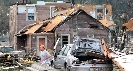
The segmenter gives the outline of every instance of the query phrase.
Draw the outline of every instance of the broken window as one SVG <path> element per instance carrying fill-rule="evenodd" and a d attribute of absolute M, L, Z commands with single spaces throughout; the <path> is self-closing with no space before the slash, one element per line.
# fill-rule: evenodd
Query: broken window
<path fill-rule="evenodd" d="M 62 41 L 61 46 L 64 46 L 64 44 L 69 44 L 70 42 L 70 35 L 68 34 L 62 34 L 61 37 L 62 40 L 60 41 Z"/>
<path fill-rule="evenodd" d="M 28 20 L 34 20 L 34 13 L 28 13 Z"/>
<path fill-rule="evenodd" d="M 29 21 L 34 21 L 35 19 L 35 5 L 26 5 L 26 20 Z"/>
<path fill-rule="evenodd" d="M 28 11 L 28 20 L 34 20 L 34 8 L 29 8 Z"/>
<path fill-rule="evenodd" d="M 96 13 L 95 11 L 96 15 L 96 19 L 101 20 L 101 19 L 105 19 L 106 17 L 106 8 L 102 7 L 102 5 L 97 5 L 96 8 Z"/>
<path fill-rule="evenodd" d="M 97 9 L 97 19 L 99 20 L 103 19 L 103 9 Z"/>

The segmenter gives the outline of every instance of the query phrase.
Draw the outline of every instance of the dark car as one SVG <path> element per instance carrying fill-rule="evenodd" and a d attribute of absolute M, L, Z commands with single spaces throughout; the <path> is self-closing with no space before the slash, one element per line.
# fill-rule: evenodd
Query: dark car
<path fill-rule="evenodd" d="M 6 53 L 11 53 L 9 52 L 14 51 L 14 48 L 12 46 L 1 46 L 0 49 L 1 52 Z"/>
<path fill-rule="evenodd" d="M 11 66 L 13 63 L 12 57 L 13 57 L 10 53 L 10 52 L 15 50 L 14 49 L 12 46 L 0 46 L 0 66 Z M 8 60 L 8 58 L 9 58 L 9 59 Z"/>

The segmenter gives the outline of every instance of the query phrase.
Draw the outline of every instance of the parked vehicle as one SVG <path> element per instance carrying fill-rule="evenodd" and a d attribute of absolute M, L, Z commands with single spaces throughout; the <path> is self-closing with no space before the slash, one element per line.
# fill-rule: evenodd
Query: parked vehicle
<path fill-rule="evenodd" d="M 11 46 L 0 46 L 0 65 L 3 66 L 11 66 L 15 65 L 14 60 L 17 61 L 18 61 L 18 57 L 21 52 L 22 54 L 22 51 L 15 51 L 13 47 Z"/>
<path fill-rule="evenodd" d="M 51 62 L 54 67 L 57 68 L 67 68 L 67 66 L 71 66 L 72 65 L 72 61 L 73 62 L 78 59 L 72 55 L 72 51 L 78 48 L 78 47 L 73 44 L 68 44 L 64 45 L 64 46 L 54 58 L 52 62 Z"/>
<path fill-rule="evenodd" d="M 1 52 L 6 53 L 10 53 L 11 51 L 15 51 L 14 50 L 13 46 L 0 46 L 0 48 Z"/>
<path fill-rule="evenodd" d="M 86 70 L 83 71 L 100 71 L 104 68 L 109 70 L 107 71 L 111 71 L 112 69 L 112 61 L 109 59 L 105 58 L 104 54 L 103 53 L 102 45 L 101 44 L 101 40 L 92 38 L 80 38 L 76 37 L 73 42 L 73 44 L 65 44 L 63 48 L 61 49 L 57 55 L 55 55 L 54 59 L 51 61 L 52 65 L 56 68 L 64 68 L 65 70 L 66 71 L 81 71 L 83 69 L 87 68 L 86 69 Z M 80 70 L 78 69 L 82 69 Z"/>

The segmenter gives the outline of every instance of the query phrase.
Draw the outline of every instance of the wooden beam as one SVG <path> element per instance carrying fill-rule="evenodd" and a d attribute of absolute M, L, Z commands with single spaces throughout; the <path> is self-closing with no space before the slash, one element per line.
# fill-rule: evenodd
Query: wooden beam
<path fill-rule="evenodd" d="M 102 41 L 102 47 L 104 51 L 104 55 L 110 58 L 110 60 L 111 58 L 113 62 L 123 71 L 129 71 L 127 70 L 121 65 L 119 61 L 115 60 L 115 58 L 113 58 L 111 54 L 117 55 L 119 57 L 116 53 L 117 52 L 114 52 L 110 49 L 109 48 L 105 42 L 103 38 Z"/>

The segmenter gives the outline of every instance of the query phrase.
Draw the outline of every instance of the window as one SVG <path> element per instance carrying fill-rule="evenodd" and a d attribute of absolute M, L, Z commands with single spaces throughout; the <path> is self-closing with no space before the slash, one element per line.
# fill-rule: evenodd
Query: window
<path fill-rule="evenodd" d="M 96 8 L 96 13 L 95 11 L 96 15 L 96 19 L 101 20 L 102 19 L 106 19 L 106 8 L 104 8 L 100 5 L 97 5 Z"/>
<path fill-rule="evenodd" d="M 50 6 L 50 17 L 51 19 L 54 15 L 55 10 L 55 6 Z"/>
<path fill-rule="evenodd" d="M 64 46 L 64 44 L 69 44 L 70 42 L 70 35 L 68 34 L 62 34 L 61 37 L 61 46 Z"/>
<path fill-rule="evenodd" d="M 28 13 L 28 20 L 34 20 L 34 13 Z"/>
<path fill-rule="evenodd" d="M 28 20 L 34 20 L 34 9 L 32 8 L 30 9 L 28 9 Z"/>
<path fill-rule="evenodd" d="M 35 19 L 34 7 L 27 7 L 27 20 L 30 21 L 34 21 Z"/>
<path fill-rule="evenodd" d="M 99 20 L 103 19 L 103 9 L 97 9 L 97 19 Z"/>

